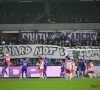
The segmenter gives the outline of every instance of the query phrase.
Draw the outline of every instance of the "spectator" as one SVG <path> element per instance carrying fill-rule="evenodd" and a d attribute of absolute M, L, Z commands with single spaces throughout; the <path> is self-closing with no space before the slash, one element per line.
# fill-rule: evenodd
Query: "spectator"
<path fill-rule="evenodd" d="M 49 41 L 50 46 L 51 45 L 54 45 L 54 42 L 52 38 L 50 36 Z"/>
<path fill-rule="evenodd" d="M 85 47 L 86 46 L 90 46 L 90 43 L 87 39 Z"/>
<path fill-rule="evenodd" d="M 98 45 L 100 46 L 100 42 Z"/>
<path fill-rule="evenodd" d="M 45 39 L 45 44 L 48 45 L 49 43 L 49 38 L 47 36 Z"/>
<path fill-rule="evenodd" d="M 40 44 L 44 44 L 44 40 L 42 35 L 41 38 L 39 41 Z"/>
<path fill-rule="evenodd" d="M 84 46 L 86 45 L 86 41 L 84 37 L 82 41 L 81 39 L 81 45 Z"/>
<path fill-rule="evenodd" d="M 97 40 L 99 44 L 100 42 L 100 36 L 97 36 Z"/>
<path fill-rule="evenodd" d="M 9 41 L 9 45 L 13 45 L 11 41 Z"/>
<path fill-rule="evenodd" d="M 9 41 L 7 37 L 6 36 L 5 43 L 7 45 L 9 45 Z"/>
<path fill-rule="evenodd" d="M 70 40 L 68 40 L 67 47 L 71 47 L 72 46 Z"/>
<path fill-rule="evenodd" d="M 56 35 L 55 39 L 54 37 L 54 42 L 56 42 L 60 43 L 60 39 L 58 35 Z"/>
<path fill-rule="evenodd" d="M 1 45 L 5 45 L 5 40 L 3 36 L 0 41 L 1 41 Z"/>
<path fill-rule="evenodd" d="M 60 37 L 60 40 L 63 41 L 63 40 L 66 41 L 66 37 L 64 33 L 62 33 Z"/>
<path fill-rule="evenodd" d="M 35 44 L 40 44 L 37 39 L 35 42 Z"/>
<path fill-rule="evenodd" d="M 19 44 L 20 46 L 22 44 L 20 38 L 18 42 Z"/>
<path fill-rule="evenodd" d="M 95 46 L 96 43 L 95 38 L 92 38 L 92 46 Z"/>
<path fill-rule="evenodd" d="M 98 40 L 97 42 L 96 40 L 95 46 L 99 46 Z"/>
<path fill-rule="evenodd" d="M 32 40 L 32 44 L 35 44 L 35 41 L 33 37 Z"/>
<path fill-rule="evenodd" d="M 73 42 L 73 46 L 77 46 L 77 41 L 75 39 Z"/>
<path fill-rule="evenodd" d="M 57 40 L 54 44 L 54 45 L 59 46 L 59 44 Z"/>
<path fill-rule="evenodd" d="M 61 47 L 64 47 L 65 45 L 65 41 L 63 39 L 61 42 Z"/>

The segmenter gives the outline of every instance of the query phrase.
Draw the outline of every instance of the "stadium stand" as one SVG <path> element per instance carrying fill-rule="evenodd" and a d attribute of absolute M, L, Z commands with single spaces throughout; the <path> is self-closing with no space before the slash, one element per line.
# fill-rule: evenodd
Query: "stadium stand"
<path fill-rule="evenodd" d="M 67 47 L 82 46 L 100 46 L 100 36 L 98 32 L 96 39 L 94 38 L 87 38 L 89 39 L 84 38 L 80 40 L 77 39 L 77 40 L 72 41 L 70 38 L 66 39 L 66 35 L 63 33 L 59 34 L 56 33 L 52 34 L 52 35 L 45 38 L 44 39 L 42 35 L 41 38 L 37 38 L 35 41 L 34 39 L 30 40 L 29 38 L 25 37 L 24 38 L 22 37 L 18 38 L 14 37 L 9 38 L 5 37 L 2 36 L 0 40 L 0 45 L 23 45 L 32 44 L 36 44 L 51 45 L 55 45 L 63 47 Z M 3 43 L 4 42 L 6 43 Z"/>
<path fill-rule="evenodd" d="M 0 3 L 0 9 L 2 9 L 0 13 L 0 23 L 3 24 L 16 24 L 33 23 L 100 23 L 100 2 L 94 2 L 96 3 L 92 2 L 62 2 L 60 3 L 56 2 L 50 3 L 48 4 L 48 8 L 47 8 L 45 3 L 41 2 L 43 3 L 38 2 L 30 3 L 14 3 L 16 2 L 9 3 L 3 2 L 5 3 Z"/>

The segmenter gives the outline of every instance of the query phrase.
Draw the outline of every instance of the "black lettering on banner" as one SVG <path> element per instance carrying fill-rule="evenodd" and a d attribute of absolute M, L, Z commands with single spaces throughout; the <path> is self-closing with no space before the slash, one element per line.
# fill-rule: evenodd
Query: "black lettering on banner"
<path fill-rule="evenodd" d="M 3 49 L 3 47 L 0 47 L 0 57 L 4 56 Z"/>
<path fill-rule="evenodd" d="M 83 51 L 79 51 L 79 52 L 78 56 L 83 57 L 83 55 L 86 53 Z"/>
<path fill-rule="evenodd" d="M 9 51 L 9 47 L 7 46 L 5 46 L 4 49 L 4 55 Z"/>
<path fill-rule="evenodd" d="M 91 50 L 83 52 L 85 53 L 84 56 L 87 57 L 92 57 L 93 50 Z"/>
<path fill-rule="evenodd" d="M 84 57 L 88 57 L 86 58 L 97 56 L 100 58 L 100 50 L 92 50 L 93 49 L 98 49 L 100 48 L 92 47 L 84 47 L 82 48 L 86 49 L 86 51 L 80 51 L 79 56 L 83 57 L 84 54 Z M 87 50 L 88 49 L 92 49 L 91 50 Z"/>
<path fill-rule="evenodd" d="M 43 54 L 42 49 L 41 51 L 39 46 L 37 46 L 34 51 L 34 55 L 40 55 L 38 54 L 42 55 Z"/>
<path fill-rule="evenodd" d="M 42 47 L 44 46 L 38 46 L 35 48 L 34 55 L 39 55 L 37 54 L 42 55 L 47 55 L 49 52 L 49 47 L 47 46 Z"/>
<path fill-rule="evenodd" d="M 4 54 L 5 56 L 7 52 L 10 52 L 12 55 L 12 50 L 13 46 L 5 46 L 4 49 Z"/>
<path fill-rule="evenodd" d="M 100 47 L 80 47 L 80 49 L 86 49 L 86 51 L 79 51 L 79 52 L 78 56 L 81 57 L 85 56 L 83 57 L 85 58 L 90 58 L 95 57 L 100 58 L 100 50 L 92 50 L 93 49 L 100 49 Z M 79 47 L 76 47 L 77 50 Z M 91 50 L 87 50 L 87 49 L 91 49 Z"/>
<path fill-rule="evenodd" d="M 18 48 L 19 54 L 20 55 L 25 55 L 30 53 L 31 51 L 32 53 L 32 48 L 29 46 L 27 46 L 23 47 L 25 46 L 21 46 Z"/>
<path fill-rule="evenodd" d="M 54 52 L 57 51 L 58 47 L 49 47 L 49 55 L 54 55 Z"/>
<path fill-rule="evenodd" d="M 39 47 L 40 53 L 40 55 L 43 55 L 43 46 L 41 46 Z"/>
<path fill-rule="evenodd" d="M 12 56 L 16 56 L 28 54 L 32 51 L 32 48 L 28 46 L 20 46 L 14 45 L 16 46 L 13 45 L 11 46 L 6 46 L 0 47 L 0 57 L 4 56 L 5 54 L 6 56 L 6 52 L 10 52 Z"/>
<path fill-rule="evenodd" d="M 73 50 L 67 50 L 70 49 L 76 49 L 74 48 L 70 47 L 72 48 L 66 47 L 68 48 L 59 48 L 60 54 L 60 55 L 65 56 L 74 57 L 75 54 Z"/>
<path fill-rule="evenodd" d="M 34 55 L 39 55 L 37 54 L 42 55 L 54 55 L 54 53 L 57 49 L 59 47 L 55 47 L 43 46 L 45 47 L 41 46 L 38 46 L 35 48 Z"/>
<path fill-rule="evenodd" d="M 97 55 L 99 58 L 100 56 L 100 50 L 91 50 L 87 51 L 84 51 L 85 54 L 83 55 L 86 57 L 93 57 Z"/>
<path fill-rule="evenodd" d="M 65 56 L 65 49 L 63 48 L 59 48 L 60 56 Z"/>
<path fill-rule="evenodd" d="M 43 55 L 47 55 L 49 52 L 49 47 L 46 46 L 41 48 L 43 48 Z"/>
<path fill-rule="evenodd" d="M 25 47 L 24 46 L 20 46 L 19 49 L 19 55 L 24 55 L 25 53 Z"/>
<path fill-rule="evenodd" d="M 17 46 L 15 46 L 14 45 L 13 50 L 12 56 L 18 56 L 19 54 L 19 52 Z"/>
<path fill-rule="evenodd" d="M 98 55 L 100 59 L 100 50 L 93 50 L 92 56 Z"/>
<path fill-rule="evenodd" d="M 32 52 L 32 48 L 28 46 L 26 46 L 26 48 L 25 53 L 28 54 L 31 52 Z"/>
<path fill-rule="evenodd" d="M 69 51 L 68 52 L 68 56 L 73 57 L 74 56 L 74 52 L 71 50 Z"/>

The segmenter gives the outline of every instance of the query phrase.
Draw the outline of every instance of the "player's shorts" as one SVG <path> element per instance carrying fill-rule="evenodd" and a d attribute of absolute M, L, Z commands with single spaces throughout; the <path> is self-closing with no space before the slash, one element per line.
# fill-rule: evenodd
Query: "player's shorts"
<path fill-rule="evenodd" d="M 25 73 L 23 72 L 27 73 L 27 68 L 22 68 L 22 73 Z"/>
<path fill-rule="evenodd" d="M 46 69 L 44 69 L 43 72 L 46 72 Z"/>
<path fill-rule="evenodd" d="M 8 60 L 7 59 L 8 66 L 11 66 L 13 64 Z"/>
<path fill-rule="evenodd" d="M 71 74 L 72 72 L 72 70 L 66 69 L 66 73 L 67 73 Z"/>
<path fill-rule="evenodd" d="M 85 71 L 85 69 L 83 68 L 79 68 L 80 71 Z"/>
<path fill-rule="evenodd" d="M 6 67 L 8 66 L 4 66 L 4 69 L 8 68 Z"/>
<path fill-rule="evenodd" d="M 42 73 L 44 70 L 45 69 L 41 69 L 40 68 L 39 73 Z"/>
<path fill-rule="evenodd" d="M 92 73 L 93 74 L 95 72 L 90 70 L 89 69 L 88 73 Z"/>

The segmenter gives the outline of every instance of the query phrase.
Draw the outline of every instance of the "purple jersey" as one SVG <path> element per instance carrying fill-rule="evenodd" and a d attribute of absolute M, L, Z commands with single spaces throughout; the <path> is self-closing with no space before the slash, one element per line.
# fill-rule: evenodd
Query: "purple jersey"
<path fill-rule="evenodd" d="M 28 61 L 24 60 L 23 59 L 21 63 L 22 67 L 22 79 L 23 77 L 23 76 L 24 71 L 27 79 L 27 73 Z"/>
<path fill-rule="evenodd" d="M 65 62 L 68 61 L 68 58 L 65 58 Z"/>
<path fill-rule="evenodd" d="M 22 69 L 25 68 L 29 67 L 28 66 L 28 62 L 26 60 L 22 60 L 21 65 L 22 65 Z"/>
<path fill-rule="evenodd" d="M 4 65 L 4 67 L 8 67 L 8 62 L 7 64 L 6 58 L 3 59 Z"/>
<path fill-rule="evenodd" d="M 61 72 L 64 72 L 64 62 L 61 62 Z"/>
<path fill-rule="evenodd" d="M 85 71 L 85 63 L 83 61 L 79 63 L 79 67 L 81 71 Z"/>
<path fill-rule="evenodd" d="M 48 69 L 47 68 L 48 61 L 45 59 L 44 60 L 44 70 Z"/>

